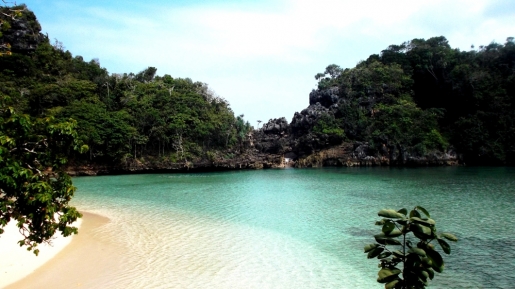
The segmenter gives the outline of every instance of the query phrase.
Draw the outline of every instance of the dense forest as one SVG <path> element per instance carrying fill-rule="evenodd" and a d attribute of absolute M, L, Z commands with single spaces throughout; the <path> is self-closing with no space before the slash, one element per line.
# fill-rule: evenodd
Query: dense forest
<path fill-rule="evenodd" d="M 212 163 L 252 154 L 291 155 L 293 159 L 302 158 L 321 150 L 346 144 L 366 144 L 366 148 L 359 157 L 372 156 L 392 159 L 432 155 L 436 152 L 455 152 L 463 164 L 515 164 L 515 42 L 511 36 L 504 44 L 493 43 L 466 51 L 451 48 L 445 38 L 416 39 L 397 45 L 393 45 L 361 62 L 356 67 L 343 69 L 332 63 L 324 72 L 317 74 L 318 88 L 310 93 L 310 106 L 293 117 L 290 123 L 283 119 L 271 120 L 256 130 L 241 116 L 235 116 L 227 101 L 213 92 L 205 83 L 168 75 L 158 76 L 156 67 L 149 67 L 137 73 L 111 74 L 95 59 L 88 61 L 65 50 L 63 44 L 40 33 L 41 27 L 34 14 L 23 6 L 24 11 L 15 18 L 2 21 L 0 40 L 4 48 L 0 61 L 0 94 L 17 111 L 35 117 L 51 117 L 59 121 L 76 120 L 79 139 L 89 147 L 89 152 L 70 156 L 74 164 L 125 164 L 143 162 L 194 163 L 207 161 Z M 401 164 L 405 162 L 386 162 L 390 164 Z"/>
<path fill-rule="evenodd" d="M 330 111 L 313 127 L 313 131 L 325 131 L 337 138 L 339 137 L 370 142 L 372 148 L 379 150 L 383 147 L 394 147 L 420 155 L 432 150 L 446 150 L 451 148 L 457 151 L 468 164 L 515 164 L 515 43 L 513 37 L 509 37 L 504 45 L 493 43 L 466 52 L 451 48 L 444 36 L 427 39 L 416 39 L 397 45 L 392 45 L 378 54 L 372 55 L 352 69 L 343 69 L 336 65 L 329 65 L 324 72 L 314 76 L 319 80 L 318 90 L 311 93 L 311 103 L 318 101 Z"/>
<path fill-rule="evenodd" d="M 201 158 L 223 158 L 232 152 L 238 152 L 244 148 L 251 126 L 243 119 L 243 115 L 235 116 L 226 100 L 216 95 L 205 83 L 195 82 L 188 78 L 175 78 L 169 75 L 157 76 L 155 67 L 149 67 L 137 73 L 111 74 L 96 60 L 86 61 L 80 56 L 74 56 L 63 48 L 63 44 L 40 33 L 41 28 L 32 11 L 25 10 L 20 16 L 2 26 L 3 43 L 11 42 L 11 54 L 0 58 L 0 93 L 10 97 L 11 103 L 17 110 L 35 117 L 50 116 L 62 122 L 71 118 L 77 121 L 77 130 L 81 140 L 90 147 L 87 155 L 74 155 L 74 162 L 117 163 L 139 158 L 166 159 L 173 162 L 185 162 Z"/>

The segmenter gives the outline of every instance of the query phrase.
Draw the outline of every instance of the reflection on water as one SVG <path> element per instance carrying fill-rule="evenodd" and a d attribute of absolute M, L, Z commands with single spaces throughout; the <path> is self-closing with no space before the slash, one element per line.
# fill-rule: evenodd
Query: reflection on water
<path fill-rule="evenodd" d="M 113 286 L 121 288 L 162 287 L 171 288 L 382 288 L 376 281 L 377 268 L 375 260 L 367 260 L 363 250 L 365 244 L 373 242 L 373 236 L 380 229 L 373 225 L 380 209 L 419 205 L 425 206 L 436 220 L 438 229 L 455 233 L 461 241 L 453 245 L 453 254 L 446 257 L 446 270 L 432 281 L 430 288 L 509 288 L 515 280 L 515 276 L 509 273 L 515 269 L 515 243 L 512 239 L 515 192 L 515 168 L 424 168 L 410 169 L 388 168 L 329 168 L 331 169 L 275 170 L 193 174 L 165 174 L 74 178 L 74 182 L 78 189 L 74 203 L 79 209 L 104 214 L 113 221 L 99 233 L 127 248 L 125 273 L 113 277 Z"/>

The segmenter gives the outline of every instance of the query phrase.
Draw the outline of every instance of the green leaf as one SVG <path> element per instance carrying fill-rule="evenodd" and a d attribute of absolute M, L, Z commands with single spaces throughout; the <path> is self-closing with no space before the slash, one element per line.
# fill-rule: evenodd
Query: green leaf
<path fill-rule="evenodd" d="M 376 241 L 380 244 L 387 245 L 401 245 L 401 243 L 397 240 L 387 237 L 381 236 L 375 235 L 377 236 L 374 236 Z"/>
<path fill-rule="evenodd" d="M 385 289 L 391 289 L 395 288 L 395 287 L 400 281 L 400 279 L 395 279 L 397 280 L 394 280 L 390 282 L 385 285 Z"/>
<path fill-rule="evenodd" d="M 422 219 L 424 221 L 433 226 L 437 225 L 436 224 L 436 223 L 433 219 L 429 218 L 425 219 L 426 218 Z"/>
<path fill-rule="evenodd" d="M 399 230 L 396 229 L 386 234 L 385 235 L 389 237 L 397 237 L 402 235 L 402 232 Z"/>
<path fill-rule="evenodd" d="M 423 225 L 417 224 L 412 224 L 410 227 L 415 236 L 421 239 L 425 240 L 430 239 L 432 235 L 432 231 L 431 228 L 428 227 Z"/>
<path fill-rule="evenodd" d="M 404 258 L 404 254 L 400 251 L 398 250 L 396 250 L 391 253 L 395 254 L 393 255 L 400 258 Z"/>
<path fill-rule="evenodd" d="M 391 231 L 395 229 L 395 224 L 392 222 L 385 222 L 385 223 L 382 228 L 382 232 L 384 232 L 386 234 L 390 233 Z"/>
<path fill-rule="evenodd" d="M 421 233 L 417 231 L 413 231 L 414 236 L 424 241 L 426 241 L 430 239 L 431 239 L 431 237 L 427 235 Z"/>
<path fill-rule="evenodd" d="M 403 208 L 399 210 L 396 212 L 403 214 L 403 215 L 407 215 L 408 212 L 406 208 Z"/>
<path fill-rule="evenodd" d="M 368 252 L 367 258 L 370 259 L 374 258 L 376 257 L 384 251 L 384 248 L 382 247 L 378 247 Z"/>
<path fill-rule="evenodd" d="M 388 282 L 397 277 L 401 272 L 401 270 L 394 268 L 395 269 L 383 268 L 378 272 L 378 277 L 377 281 L 380 283 L 384 283 Z"/>
<path fill-rule="evenodd" d="M 392 254 L 393 253 L 389 252 L 385 251 L 387 252 L 382 252 L 378 257 L 378 259 L 383 259 L 388 257 L 392 255 Z"/>
<path fill-rule="evenodd" d="M 421 224 L 426 226 L 431 227 L 435 225 L 435 221 L 431 219 L 424 220 L 418 217 L 411 217 L 409 220 L 416 223 Z"/>
<path fill-rule="evenodd" d="M 400 220 L 396 220 L 395 222 L 402 225 L 406 225 L 408 221 L 408 219 L 398 219 Z"/>
<path fill-rule="evenodd" d="M 408 250 L 408 253 L 413 253 L 418 255 L 422 257 L 425 257 L 426 255 L 426 253 L 423 249 L 414 247 Z"/>
<path fill-rule="evenodd" d="M 437 240 L 440 246 L 446 254 L 450 254 L 451 253 L 451 249 L 450 245 L 444 240 L 439 238 Z"/>
<path fill-rule="evenodd" d="M 374 244 L 369 244 L 364 247 L 364 253 L 368 253 L 370 251 L 380 246 L 378 245 L 380 244 L 378 244 L 372 243 Z"/>
<path fill-rule="evenodd" d="M 434 270 L 431 268 L 426 268 L 426 272 L 427 271 L 429 275 L 429 279 L 431 279 L 431 281 L 434 277 Z"/>
<path fill-rule="evenodd" d="M 429 273 L 424 270 L 420 270 L 416 272 L 418 273 L 417 274 L 422 281 L 427 282 L 427 280 L 429 277 Z"/>
<path fill-rule="evenodd" d="M 451 241 L 456 242 L 458 241 L 458 238 L 454 235 L 450 233 L 442 233 L 440 236 L 446 239 Z"/>
<path fill-rule="evenodd" d="M 421 259 L 422 263 L 423 264 L 428 267 L 432 267 L 432 260 L 430 258 L 426 257 Z"/>
<path fill-rule="evenodd" d="M 384 210 L 380 210 L 378 213 L 379 216 L 394 219 L 401 219 L 404 217 L 403 215 L 399 213 L 394 210 L 390 209 L 382 209 Z"/>
<path fill-rule="evenodd" d="M 379 221 L 377 221 L 376 220 L 375 225 L 381 226 L 385 224 L 387 220 L 388 219 L 383 219 Z"/>
<path fill-rule="evenodd" d="M 431 262 L 431 266 L 436 272 L 441 273 L 443 272 L 444 268 L 444 263 L 443 259 L 440 254 L 436 251 L 431 249 L 426 248 L 426 252 L 427 258 L 429 258 Z"/>
<path fill-rule="evenodd" d="M 429 218 L 430 218 L 430 215 L 428 211 L 424 208 L 420 206 L 416 206 L 415 208 L 421 211 Z"/>
<path fill-rule="evenodd" d="M 418 281 L 421 283 L 423 284 L 421 285 L 428 286 L 427 278 L 426 280 L 422 280 L 421 278 L 418 278 Z M 424 288 L 423 286 L 422 288 Z"/>
<path fill-rule="evenodd" d="M 409 217 L 412 218 L 412 217 L 416 217 L 420 218 L 421 216 L 419 212 L 415 210 L 411 210 L 413 211 L 410 211 Z"/>

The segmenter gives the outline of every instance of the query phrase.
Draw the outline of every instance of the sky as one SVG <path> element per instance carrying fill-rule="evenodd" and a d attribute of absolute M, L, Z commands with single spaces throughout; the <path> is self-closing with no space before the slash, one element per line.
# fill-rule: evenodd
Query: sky
<path fill-rule="evenodd" d="M 188 78 L 208 84 L 211 90 L 228 101 L 236 115 L 244 114 L 246 119 L 255 127 L 258 120 L 265 122 L 273 118 L 285 117 L 290 122 L 295 112 L 299 112 L 309 105 L 309 93 L 318 85 L 314 77 L 332 63 L 344 68 L 351 68 L 372 54 L 378 54 L 390 45 L 399 44 L 412 39 L 445 36 L 452 47 L 468 51 L 472 46 L 487 45 L 493 42 L 504 44 L 507 37 L 515 35 L 515 3 L 511 0 L 415 0 L 393 0 L 387 1 L 357 0 L 274 0 L 253 1 L 241 0 L 144 1 L 76 0 L 72 1 L 46 0 L 27 0 L 16 4 L 26 4 L 36 15 L 42 26 L 42 31 L 54 42 L 57 38 L 74 56 L 79 55 L 87 61 L 95 58 L 111 73 L 136 73 L 150 66 L 156 67 L 158 75 L 168 74 L 175 78 Z"/>

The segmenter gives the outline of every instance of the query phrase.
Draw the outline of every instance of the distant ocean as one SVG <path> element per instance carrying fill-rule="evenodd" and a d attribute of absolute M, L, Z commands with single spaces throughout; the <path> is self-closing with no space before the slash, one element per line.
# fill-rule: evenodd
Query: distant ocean
<path fill-rule="evenodd" d="M 379 233 L 381 228 L 373 225 L 381 208 L 401 209 L 420 205 L 429 210 L 440 232 L 453 232 L 460 240 L 452 245 L 452 255 L 444 255 L 447 267 L 431 281 L 429 288 L 513 288 L 515 281 L 515 168 L 465 167 L 439 167 L 435 168 L 338 168 L 263 170 L 185 174 L 165 174 L 83 177 L 72 179 L 78 189 L 72 203 L 80 210 L 101 214 L 112 219 L 109 224 L 99 229 L 97 233 L 108 241 L 116 242 L 124 251 L 124 267 L 112 277 L 109 287 L 122 288 L 384 288 L 377 281 L 377 259 L 368 260 L 363 252 L 364 245 L 374 242 L 373 235 Z"/>

